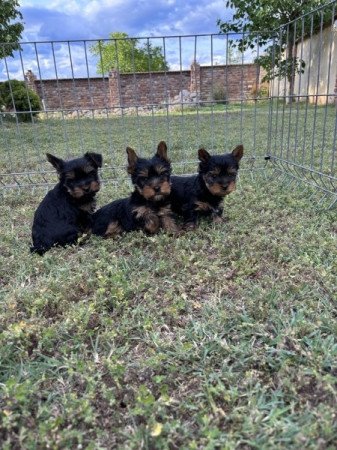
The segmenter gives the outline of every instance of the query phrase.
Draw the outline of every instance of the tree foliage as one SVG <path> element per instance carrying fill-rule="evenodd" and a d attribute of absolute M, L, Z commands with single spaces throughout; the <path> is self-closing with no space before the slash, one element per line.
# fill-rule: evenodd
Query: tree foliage
<path fill-rule="evenodd" d="M 0 83 L 0 106 L 5 108 L 5 110 L 19 112 L 17 115 L 18 119 L 22 121 L 30 121 L 32 117 L 37 115 L 41 108 L 39 96 L 32 90 L 27 87 L 24 81 L 14 80 L 9 80 Z"/>
<path fill-rule="evenodd" d="M 129 37 L 126 33 L 120 32 L 114 32 L 109 35 L 109 41 L 99 41 L 90 48 L 92 54 L 98 57 L 97 68 L 97 73 L 102 74 L 107 74 L 110 70 L 115 69 L 122 73 L 138 72 L 161 71 L 168 70 L 168 65 L 162 53 L 162 48 L 158 46 L 153 46 L 147 39 L 144 45 L 140 45 L 139 39 Z"/>
<path fill-rule="evenodd" d="M 305 62 L 293 54 L 294 47 L 297 42 L 319 29 L 322 24 L 332 20 L 332 8 L 324 8 L 313 14 L 303 15 L 328 2 L 327 0 L 228 0 L 226 6 L 235 9 L 232 19 L 226 23 L 218 19 L 218 24 L 221 33 L 238 33 L 237 39 L 230 37 L 230 45 L 238 48 L 241 52 L 258 47 L 263 47 L 261 54 L 255 60 L 267 71 L 263 81 L 268 81 L 276 77 L 287 77 L 290 84 L 290 95 L 293 95 L 293 86 L 295 74 L 304 71 Z"/>
<path fill-rule="evenodd" d="M 18 10 L 19 6 L 19 2 L 16 0 L 0 0 L 0 58 L 3 58 L 7 56 L 13 56 L 13 51 L 14 51 L 20 48 L 18 42 L 20 41 L 22 32 L 24 27 L 21 21 L 22 19 L 22 13 Z"/>

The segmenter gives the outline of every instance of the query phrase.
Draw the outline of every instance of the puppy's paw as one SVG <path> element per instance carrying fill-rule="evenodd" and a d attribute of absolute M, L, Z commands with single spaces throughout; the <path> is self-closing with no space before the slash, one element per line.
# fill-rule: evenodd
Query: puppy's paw
<path fill-rule="evenodd" d="M 227 223 L 229 219 L 227 217 L 215 216 L 212 218 L 212 222 L 216 224 L 222 224 Z"/>
<path fill-rule="evenodd" d="M 193 231 L 195 230 L 197 226 L 196 223 L 192 222 L 188 222 L 183 225 L 183 230 L 186 231 Z"/>

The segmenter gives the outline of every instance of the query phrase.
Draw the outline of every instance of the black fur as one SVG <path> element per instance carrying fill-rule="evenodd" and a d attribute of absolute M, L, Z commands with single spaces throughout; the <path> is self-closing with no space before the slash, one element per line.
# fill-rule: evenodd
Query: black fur
<path fill-rule="evenodd" d="M 93 216 L 93 233 L 100 236 L 107 237 L 112 237 L 123 232 L 128 232 L 140 229 L 150 234 L 156 233 L 160 228 L 174 232 L 175 230 L 175 224 L 173 220 L 169 199 L 170 189 L 171 164 L 167 156 L 167 148 L 165 142 L 159 142 L 156 154 L 150 159 L 139 158 L 133 149 L 127 147 L 128 161 L 128 170 L 135 188 L 131 195 L 127 198 L 117 200 L 99 209 Z"/>
<path fill-rule="evenodd" d="M 87 152 L 83 157 L 74 159 L 69 161 L 65 161 L 50 154 L 47 154 L 47 159 L 56 169 L 59 176 L 59 183 L 50 191 L 47 194 L 38 207 L 35 213 L 32 230 L 32 235 L 33 245 L 30 252 L 35 252 L 41 255 L 52 247 L 57 245 L 64 246 L 76 243 L 79 236 L 85 232 L 90 232 L 91 226 L 91 217 L 95 207 L 95 196 L 100 187 L 98 172 L 98 167 L 102 167 L 102 157 L 100 154 Z"/>
<path fill-rule="evenodd" d="M 223 198 L 235 189 L 235 184 L 237 172 L 239 168 L 239 162 L 243 154 L 243 146 L 241 145 L 235 148 L 232 153 L 212 156 L 204 149 L 198 150 L 198 157 L 200 161 L 197 175 L 188 177 L 180 176 L 171 176 L 171 191 L 170 198 L 172 211 L 183 217 L 184 224 L 184 228 L 194 228 L 200 216 L 210 216 L 216 222 L 222 221 L 223 206 L 222 206 Z"/>

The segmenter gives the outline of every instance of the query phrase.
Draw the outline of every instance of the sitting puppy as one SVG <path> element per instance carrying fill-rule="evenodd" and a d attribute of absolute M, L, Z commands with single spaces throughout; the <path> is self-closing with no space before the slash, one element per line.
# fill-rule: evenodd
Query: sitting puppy
<path fill-rule="evenodd" d="M 98 167 L 102 167 L 102 157 L 100 154 L 87 152 L 83 157 L 74 159 L 69 161 L 65 161 L 47 153 L 47 159 L 57 170 L 59 177 L 59 183 L 47 194 L 38 207 L 35 213 L 32 230 L 33 245 L 30 252 L 35 252 L 41 255 L 52 247 L 57 245 L 64 246 L 76 243 L 78 238 L 82 233 L 90 231 L 91 227 L 91 216 L 95 209 L 95 196 L 100 188 L 100 184 L 98 174 Z"/>
<path fill-rule="evenodd" d="M 136 153 L 132 148 L 127 147 L 126 151 L 128 156 L 128 172 L 131 176 L 132 181 L 135 188 L 130 197 L 114 201 L 98 210 L 93 216 L 93 233 L 100 236 L 107 237 L 113 237 L 123 232 L 128 232 L 141 229 L 147 233 L 152 234 L 158 232 L 160 228 L 173 233 L 177 232 L 177 228 L 172 216 L 169 199 L 171 187 L 170 181 L 171 169 L 170 161 L 167 156 L 167 147 L 165 142 L 161 141 L 158 145 L 156 154 L 150 159 L 139 158 Z"/>
<path fill-rule="evenodd" d="M 180 176 L 171 176 L 172 187 L 170 196 L 172 211 L 183 216 L 185 229 L 195 229 L 199 216 L 210 216 L 214 222 L 222 222 L 222 214 L 223 210 L 222 205 L 223 197 L 229 194 L 235 190 L 235 183 L 240 161 L 243 155 L 243 145 L 238 145 L 231 153 L 220 155 L 212 156 L 203 148 L 199 149 L 198 153 L 198 157 L 200 161 L 198 175 L 188 177 Z"/>

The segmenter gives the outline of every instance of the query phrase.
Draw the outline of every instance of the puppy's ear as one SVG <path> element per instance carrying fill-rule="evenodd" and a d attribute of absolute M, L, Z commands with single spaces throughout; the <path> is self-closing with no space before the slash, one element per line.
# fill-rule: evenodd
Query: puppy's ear
<path fill-rule="evenodd" d="M 61 172 L 64 166 L 64 161 L 61 159 L 56 157 L 49 153 L 46 153 L 47 159 L 53 166 L 57 171 L 59 173 Z"/>
<path fill-rule="evenodd" d="M 244 152 L 244 148 L 243 145 L 238 145 L 232 152 L 233 157 L 238 161 L 240 161 L 242 157 Z"/>
<path fill-rule="evenodd" d="M 200 148 L 198 151 L 198 157 L 201 162 L 206 163 L 211 157 L 211 156 L 204 148 Z"/>
<path fill-rule="evenodd" d="M 136 153 L 132 148 L 128 147 L 127 146 L 126 150 L 128 157 L 128 166 L 127 170 L 129 174 L 133 174 L 135 170 L 138 158 L 138 157 Z"/>
<path fill-rule="evenodd" d="M 102 155 L 97 153 L 91 152 L 86 152 L 84 156 L 87 159 L 92 163 L 93 163 L 96 168 L 101 167 L 102 167 L 102 161 L 103 163 Z"/>
<path fill-rule="evenodd" d="M 157 147 L 157 149 L 156 156 L 157 156 L 168 162 L 170 162 L 167 156 L 167 146 L 165 142 L 164 141 L 160 141 Z"/>

